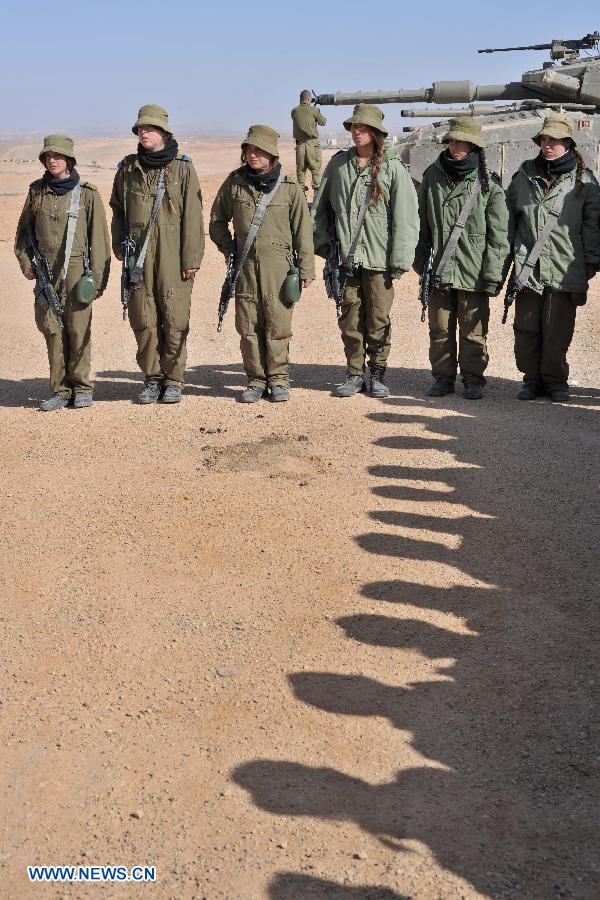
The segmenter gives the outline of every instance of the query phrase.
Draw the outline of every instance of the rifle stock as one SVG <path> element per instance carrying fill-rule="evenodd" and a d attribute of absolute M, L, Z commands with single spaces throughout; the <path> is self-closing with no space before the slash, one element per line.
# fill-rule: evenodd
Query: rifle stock
<path fill-rule="evenodd" d="M 217 333 L 221 333 L 223 321 L 229 305 L 229 301 L 234 294 L 235 288 L 233 281 L 235 252 L 231 251 L 227 257 L 227 267 L 226 276 L 222 288 L 218 308 L 218 314 Z"/>
<path fill-rule="evenodd" d="M 419 298 L 422 306 L 421 315 L 421 322 L 425 322 L 429 301 L 431 290 L 433 286 L 433 267 L 434 253 L 432 243 L 428 242 L 426 246 L 426 256 L 425 265 L 420 280 Z"/>
<path fill-rule="evenodd" d="M 64 328 L 64 319 L 60 301 L 52 282 L 52 273 L 46 257 L 42 254 L 37 244 L 33 227 L 28 224 L 27 229 L 28 238 L 33 255 L 36 278 L 36 284 L 34 290 L 34 297 L 41 306 L 50 306 L 61 330 Z"/>
<path fill-rule="evenodd" d="M 121 245 L 123 258 L 121 276 L 121 299 L 123 310 L 123 320 L 126 321 L 128 317 L 128 307 L 133 280 L 132 277 L 132 269 L 133 253 L 135 249 L 135 242 L 127 235 Z"/>

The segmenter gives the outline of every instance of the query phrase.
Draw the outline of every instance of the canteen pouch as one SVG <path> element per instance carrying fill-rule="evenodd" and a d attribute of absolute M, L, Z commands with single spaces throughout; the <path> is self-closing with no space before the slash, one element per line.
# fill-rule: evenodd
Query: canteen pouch
<path fill-rule="evenodd" d="M 291 306 L 300 300 L 302 290 L 300 281 L 299 270 L 290 257 L 289 262 L 290 267 L 282 288 L 282 300 L 287 306 Z"/>
<path fill-rule="evenodd" d="M 75 296 L 78 302 L 85 305 L 89 305 L 97 296 L 98 290 L 94 277 L 89 267 L 89 260 L 84 257 L 84 275 L 79 279 L 74 288 Z"/>

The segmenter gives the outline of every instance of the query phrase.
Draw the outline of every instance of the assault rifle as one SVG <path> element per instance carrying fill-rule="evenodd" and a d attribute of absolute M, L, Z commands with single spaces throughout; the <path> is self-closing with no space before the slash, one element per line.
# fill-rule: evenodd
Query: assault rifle
<path fill-rule="evenodd" d="M 425 322 L 431 290 L 433 286 L 433 267 L 434 253 L 432 243 L 428 242 L 426 246 L 426 256 L 425 265 L 420 280 L 419 298 L 422 306 L 421 317 L 421 322 Z"/>
<path fill-rule="evenodd" d="M 221 333 L 223 321 L 228 308 L 229 302 L 234 293 L 235 287 L 233 281 L 234 269 L 235 251 L 231 251 L 227 256 L 227 263 L 226 276 L 222 288 L 218 308 L 218 317 L 217 332 Z"/>
<path fill-rule="evenodd" d="M 514 269 L 513 267 L 508 283 L 504 299 L 504 310 L 502 320 L 502 324 L 506 324 L 509 310 L 519 293 L 523 290 L 524 286 L 515 275 Z"/>
<path fill-rule="evenodd" d="M 337 237 L 335 225 L 335 217 L 330 207 L 328 217 L 329 244 L 323 271 L 323 277 L 327 296 L 335 301 L 337 318 L 341 318 L 341 308 L 348 275 L 343 268 L 340 243 Z"/>
<path fill-rule="evenodd" d="M 37 303 L 41 306 L 50 307 L 55 316 L 61 331 L 64 327 L 64 321 L 63 314 L 59 299 L 53 284 L 52 273 L 47 260 L 38 247 L 33 227 L 28 224 L 27 233 L 30 246 L 34 259 L 33 264 L 35 269 L 36 283 L 34 290 L 34 296 Z"/>
<path fill-rule="evenodd" d="M 121 300 L 123 308 L 123 320 L 126 321 L 128 317 L 128 307 L 130 296 L 132 283 L 131 274 L 134 261 L 135 242 L 128 235 L 121 244 L 122 254 L 121 289 Z"/>

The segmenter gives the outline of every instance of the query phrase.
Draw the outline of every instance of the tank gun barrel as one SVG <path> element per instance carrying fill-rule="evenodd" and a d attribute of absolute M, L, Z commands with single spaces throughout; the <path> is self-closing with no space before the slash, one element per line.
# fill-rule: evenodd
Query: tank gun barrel
<path fill-rule="evenodd" d="M 477 54 L 488 54 L 502 52 L 536 50 L 552 49 L 552 43 L 543 43 L 541 44 L 529 45 L 509 47 L 479 49 Z"/>
<path fill-rule="evenodd" d="M 512 100 L 520 100 L 537 97 L 536 92 L 526 90 L 520 82 L 513 82 L 502 85 L 479 85 L 467 80 L 462 81 L 440 81 L 433 83 L 432 87 L 407 90 L 347 93 L 321 94 L 317 96 L 315 102 L 321 105 L 341 106 L 362 103 L 376 104 L 395 103 L 436 103 L 440 104 L 461 103 L 469 103 L 475 101 Z"/>
<path fill-rule="evenodd" d="M 573 60 L 581 50 L 597 49 L 600 41 L 600 33 L 597 31 L 585 35 L 579 39 L 568 39 L 570 40 L 557 39 L 547 43 L 511 47 L 489 48 L 477 50 L 479 54 L 487 54 L 501 52 L 537 50 L 551 50 L 550 56 L 552 60 Z"/>

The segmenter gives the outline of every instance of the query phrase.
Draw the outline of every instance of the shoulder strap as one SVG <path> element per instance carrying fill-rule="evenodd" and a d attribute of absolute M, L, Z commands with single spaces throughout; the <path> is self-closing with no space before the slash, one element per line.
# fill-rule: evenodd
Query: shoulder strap
<path fill-rule="evenodd" d="M 451 232 L 443 252 L 435 273 L 436 280 L 441 283 L 447 266 L 460 238 L 462 231 L 480 193 L 482 185 L 479 173 L 474 182 L 470 192 L 461 210 L 458 218 Z"/>
<path fill-rule="evenodd" d="M 71 197 L 70 206 L 68 216 L 63 273 L 61 288 L 61 295 L 64 299 L 66 295 L 66 285 L 67 273 L 72 251 L 76 226 L 79 214 L 81 190 L 81 182 L 78 182 L 73 189 Z"/>
<path fill-rule="evenodd" d="M 368 206 L 371 199 L 373 187 L 371 178 L 368 180 L 365 191 L 359 211 L 357 219 L 356 229 L 352 238 L 348 254 L 344 262 L 344 267 L 351 269 L 354 263 L 354 258 L 358 242 Z"/>
<path fill-rule="evenodd" d="M 271 192 L 263 194 L 257 206 L 247 235 L 245 243 L 235 267 L 231 283 L 231 297 L 235 292 L 235 286 L 243 265 L 254 242 L 263 219 L 267 208 L 285 177 L 283 170 L 281 170 L 275 186 Z"/>
<path fill-rule="evenodd" d="M 143 270 L 145 258 L 149 243 L 150 236 L 158 215 L 165 193 L 165 174 L 163 167 L 160 172 L 157 188 L 147 232 L 135 267 L 139 270 Z"/>
<path fill-rule="evenodd" d="M 565 180 L 559 192 L 556 197 L 553 205 L 549 211 L 546 221 L 525 261 L 518 275 L 515 280 L 513 287 L 518 291 L 523 290 L 529 281 L 542 250 L 562 211 L 568 190 L 572 187 L 573 179 L 570 178 Z"/>

